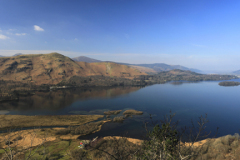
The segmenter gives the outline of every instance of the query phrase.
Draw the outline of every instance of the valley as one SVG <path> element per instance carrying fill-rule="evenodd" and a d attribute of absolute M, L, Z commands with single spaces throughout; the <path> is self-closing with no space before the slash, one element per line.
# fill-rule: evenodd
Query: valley
<path fill-rule="evenodd" d="M 62 55 L 58 53 L 49 53 L 51 54 L 27 55 L 22 55 L 22 54 L 11 57 L 0 57 L 0 84 L 1 88 L 0 95 L 0 101 L 14 100 L 18 100 L 20 95 L 21 96 L 33 95 L 35 91 L 49 91 L 51 86 L 53 88 L 58 88 L 62 86 L 75 87 L 100 87 L 123 86 L 143 86 L 172 81 L 204 81 L 237 79 L 238 77 L 231 75 L 206 75 L 188 71 L 176 69 L 174 70 L 159 72 L 153 69 L 140 66 L 130 66 L 109 62 L 93 62 L 91 63 L 74 61 L 68 57 Z"/>

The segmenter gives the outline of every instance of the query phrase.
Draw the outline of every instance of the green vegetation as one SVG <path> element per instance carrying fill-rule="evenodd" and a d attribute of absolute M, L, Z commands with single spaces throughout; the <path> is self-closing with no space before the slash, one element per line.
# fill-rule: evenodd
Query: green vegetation
<path fill-rule="evenodd" d="M 217 83 L 221 86 L 236 86 L 240 85 L 240 83 L 239 82 L 229 81 L 225 81 Z"/>
<path fill-rule="evenodd" d="M 162 126 L 156 125 L 153 129 L 153 131 L 150 131 L 148 135 L 148 136 L 150 139 L 150 140 L 143 144 L 143 152 L 140 156 L 144 158 L 142 159 L 158 159 L 162 157 L 164 159 L 177 159 L 179 153 L 178 152 L 178 148 L 177 148 L 180 141 L 178 133 L 176 129 L 173 129 L 169 122 L 162 124 Z"/>
<path fill-rule="evenodd" d="M 71 159 L 71 153 L 69 153 L 73 150 L 75 150 L 79 147 L 77 147 L 79 144 L 80 143 L 76 140 L 72 140 L 71 142 L 69 141 L 63 140 L 61 141 L 47 142 L 39 147 L 40 148 L 34 147 L 32 151 L 36 153 L 32 155 L 30 159 L 56 159 L 67 160 Z M 21 156 L 27 157 L 29 156 L 29 152 L 27 152 L 23 155 Z"/>

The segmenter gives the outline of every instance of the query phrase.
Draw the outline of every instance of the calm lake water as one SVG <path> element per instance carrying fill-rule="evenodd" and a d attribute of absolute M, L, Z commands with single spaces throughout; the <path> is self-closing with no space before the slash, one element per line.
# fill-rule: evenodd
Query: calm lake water
<path fill-rule="evenodd" d="M 142 87 L 130 87 L 102 88 L 80 89 L 79 88 L 60 90 L 48 92 L 39 92 L 32 96 L 27 97 L 23 97 L 17 102 L 10 102 L 0 103 L 0 114 L 38 115 L 52 115 L 75 114 L 103 114 L 104 111 L 111 110 L 119 110 L 136 109 L 144 112 L 144 115 L 130 117 L 122 123 L 113 123 L 113 122 L 104 124 L 101 131 L 85 137 L 86 138 L 91 138 L 97 136 L 121 135 L 139 138 L 146 133 L 143 127 L 144 122 L 150 120 L 149 115 L 150 113 L 154 120 L 162 120 L 165 114 L 169 114 L 170 109 L 172 113 L 176 113 L 174 119 L 179 121 L 178 127 L 191 126 L 191 119 L 195 122 L 197 122 L 199 116 L 207 114 L 209 122 L 206 126 L 206 130 L 215 133 L 217 127 L 219 127 L 218 136 L 221 136 L 229 134 L 239 133 L 240 125 L 240 86 L 228 87 L 219 86 L 217 81 L 212 82 L 186 83 L 180 83 L 174 84 L 170 83 L 164 84 L 158 84 L 141 88 Z M 240 81 L 239 79 L 233 81 Z"/>

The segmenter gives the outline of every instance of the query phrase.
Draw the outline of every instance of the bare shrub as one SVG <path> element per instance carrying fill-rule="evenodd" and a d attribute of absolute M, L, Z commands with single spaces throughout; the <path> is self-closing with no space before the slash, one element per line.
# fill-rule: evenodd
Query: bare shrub
<path fill-rule="evenodd" d="M 123 138 L 115 138 L 115 137 L 110 140 L 105 140 L 103 139 L 98 142 L 95 146 L 90 146 L 90 150 L 93 150 L 93 154 L 94 158 L 100 159 L 101 158 L 111 160 L 130 160 L 138 158 L 135 156 L 140 149 L 140 146 L 139 146 L 128 141 L 127 138 L 121 137 Z"/>
<path fill-rule="evenodd" d="M 72 159 L 75 160 L 90 160 L 90 158 L 88 158 L 88 152 L 82 149 L 75 149 L 77 150 L 72 150 L 70 153 Z"/>

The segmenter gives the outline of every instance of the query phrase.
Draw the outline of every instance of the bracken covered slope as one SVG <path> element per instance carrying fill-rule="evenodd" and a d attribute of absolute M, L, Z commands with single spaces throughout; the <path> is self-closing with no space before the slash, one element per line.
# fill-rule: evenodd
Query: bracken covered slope
<path fill-rule="evenodd" d="M 138 70 L 127 66 L 109 62 L 88 63 L 84 62 L 76 62 L 69 58 L 58 53 L 51 53 L 49 54 L 41 54 L 35 55 L 37 54 L 27 55 L 21 55 L 13 57 L 4 57 L 0 58 L 0 80 L 10 80 L 26 82 L 29 81 L 33 82 L 36 84 L 57 84 L 63 80 L 68 79 L 74 76 L 82 76 L 82 77 L 99 75 L 106 76 L 126 78 L 132 79 L 140 75 L 145 75 L 147 74 Z"/>

